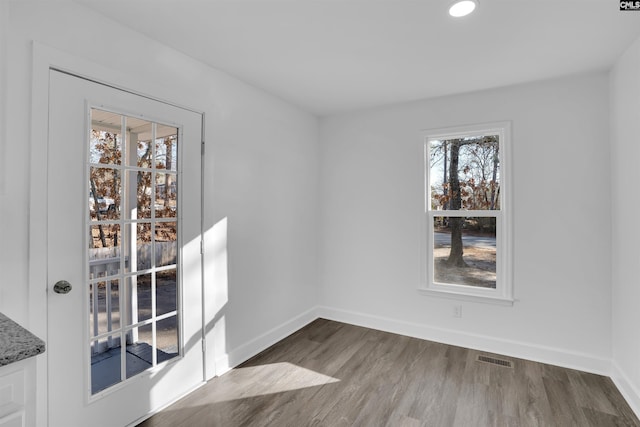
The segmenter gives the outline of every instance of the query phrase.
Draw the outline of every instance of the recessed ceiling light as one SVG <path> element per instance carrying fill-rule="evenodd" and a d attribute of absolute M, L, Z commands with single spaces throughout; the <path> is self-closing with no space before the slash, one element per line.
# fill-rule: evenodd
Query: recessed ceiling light
<path fill-rule="evenodd" d="M 449 9 L 449 14 L 453 17 L 462 17 L 467 15 L 473 12 L 477 6 L 478 3 L 477 0 L 462 0 L 460 1 L 456 1 Z"/>

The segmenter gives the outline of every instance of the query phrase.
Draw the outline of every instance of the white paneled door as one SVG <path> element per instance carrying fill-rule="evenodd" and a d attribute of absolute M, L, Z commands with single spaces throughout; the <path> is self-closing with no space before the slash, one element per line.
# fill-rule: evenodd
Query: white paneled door
<path fill-rule="evenodd" d="M 194 112 L 57 71 L 51 70 L 50 81 L 47 200 L 31 209 L 48 209 L 47 237 L 43 239 L 48 249 L 48 417 L 50 427 L 87 426 L 128 426 L 194 388 L 203 381 L 201 221 L 201 144 L 202 116 Z"/>

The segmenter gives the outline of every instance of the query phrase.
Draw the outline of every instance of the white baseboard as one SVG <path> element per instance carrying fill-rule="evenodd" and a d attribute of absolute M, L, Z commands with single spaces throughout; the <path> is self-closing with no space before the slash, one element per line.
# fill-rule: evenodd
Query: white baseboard
<path fill-rule="evenodd" d="M 540 362 L 602 375 L 609 376 L 611 372 L 611 360 L 562 349 L 503 339 L 482 335 L 441 328 L 389 318 L 339 309 L 323 306 L 319 306 L 317 310 L 317 316 L 328 319 L 379 330 L 452 345 Z"/>
<path fill-rule="evenodd" d="M 607 376 L 611 376 L 611 360 L 560 348 L 556 348 L 511 340 L 507 340 L 484 335 L 467 333 L 455 330 L 434 327 L 422 324 L 323 306 L 319 306 L 308 310 L 294 318 L 272 329 L 216 359 L 217 375 L 221 375 L 311 322 L 319 317 L 369 328 L 467 348 L 530 360 Z"/>
<path fill-rule="evenodd" d="M 246 343 L 230 351 L 224 355 L 216 359 L 216 375 L 221 375 L 249 359 L 274 344 L 295 332 L 308 324 L 318 318 L 316 306 L 287 321 L 277 326 Z"/>
<path fill-rule="evenodd" d="M 619 365 L 614 361 L 612 362 L 611 375 L 611 379 L 636 415 L 640 418 L 640 390 L 637 389 L 629 379 L 627 375 L 623 372 Z"/>

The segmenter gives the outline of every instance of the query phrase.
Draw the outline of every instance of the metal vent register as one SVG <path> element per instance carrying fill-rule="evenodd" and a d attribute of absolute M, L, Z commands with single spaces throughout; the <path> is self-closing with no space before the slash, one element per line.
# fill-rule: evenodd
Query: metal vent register
<path fill-rule="evenodd" d="M 509 368 L 513 368 L 512 363 L 511 361 L 492 357 L 483 355 L 478 355 L 476 360 L 480 362 L 488 363 L 500 366 Z"/>

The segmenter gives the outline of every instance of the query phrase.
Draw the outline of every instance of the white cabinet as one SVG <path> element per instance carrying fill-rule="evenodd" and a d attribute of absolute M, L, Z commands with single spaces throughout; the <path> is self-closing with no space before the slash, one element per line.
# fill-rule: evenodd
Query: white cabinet
<path fill-rule="evenodd" d="M 31 427 L 35 426 L 35 368 L 36 370 L 35 358 L 30 358 L 0 367 L 0 427 Z"/>
<path fill-rule="evenodd" d="M 0 427 L 26 427 L 25 415 L 24 411 L 12 413 L 0 419 Z"/>

